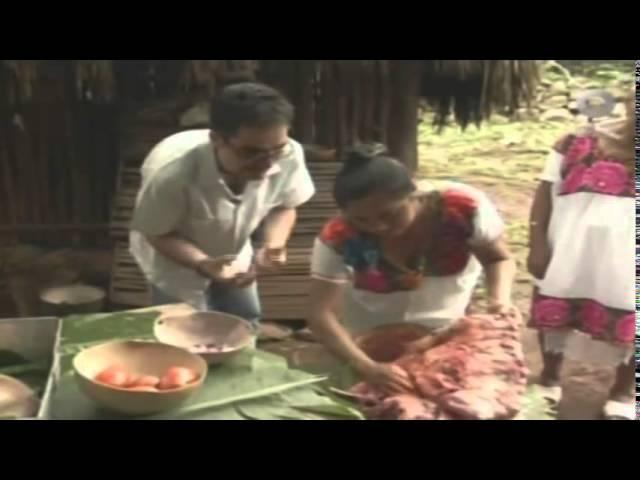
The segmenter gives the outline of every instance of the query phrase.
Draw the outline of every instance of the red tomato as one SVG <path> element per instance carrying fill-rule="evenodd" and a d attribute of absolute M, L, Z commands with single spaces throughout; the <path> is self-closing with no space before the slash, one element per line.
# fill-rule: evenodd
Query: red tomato
<path fill-rule="evenodd" d="M 160 391 L 156 388 L 152 386 L 132 386 L 134 387 L 129 387 L 128 391 L 137 392 L 156 392 Z"/>
<path fill-rule="evenodd" d="M 182 367 L 172 367 L 167 370 L 165 374 L 161 379 L 157 387 L 161 390 L 167 390 L 181 388 L 197 380 L 198 378 L 197 374 L 190 369 Z"/>
<path fill-rule="evenodd" d="M 96 381 L 104 384 L 116 387 L 125 387 L 130 381 L 130 374 L 120 367 L 116 366 L 112 366 L 104 370 L 98 374 L 95 378 Z"/>
<path fill-rule="evenodd" d="M 129 373 L 129 376 L 127 384 L 124 386 L 127 388 L 129 388 L 136 385 L 136 384 L 141 377 L 140 375 L 133 373 Z"/>
<path fill-rule="evenodd" d="M 130 388 L 143 387 L 155 387 L 159 384 L 160 380 L 158 377 L 149 375 L 143 375 L 136 378 L 131 382 L 129 386 Z"/>

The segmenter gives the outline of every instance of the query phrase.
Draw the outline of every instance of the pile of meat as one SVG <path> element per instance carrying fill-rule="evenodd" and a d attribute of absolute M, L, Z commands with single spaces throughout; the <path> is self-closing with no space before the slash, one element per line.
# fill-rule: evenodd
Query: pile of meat
<path fill-rule="evenodd" d="M 375 330 L 357 340 L 363 350 L 376 361 L 393 363 L 404 369 L 409 375 L 415 390 L 408 394 L 387 395 L 364 383 L 356 385 L 351 392 L 361 403 L 362 408 L 368 418 L 382 420 L 457 420 L 510 419 L 517 416 L 526 387 L 527 375 L 520 337 L 522 320 L 518 317 L 471 316 L 464 319 L 446 334 L 435 338 L 432 347 L 418 353 L 405 353 L 407 344 L 425 337 L 425 329 L 415 325 L 394 325 Z"/>

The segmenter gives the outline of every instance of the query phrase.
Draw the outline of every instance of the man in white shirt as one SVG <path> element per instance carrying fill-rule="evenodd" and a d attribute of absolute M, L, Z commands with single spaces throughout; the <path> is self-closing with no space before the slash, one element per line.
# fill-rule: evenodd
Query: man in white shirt
<path fill-rule="evenodd" d="M 293 117 L 293 107 L 280 93 L 267 86 L 255 83 L 243 83 L 228 87 L 215 97 L 211 106 L 211 129 L 182 132 L 165 139 L 152 150 L 142 166 L 143 183 L 137 199 L 130 235 L 131 251 L 152 286 L 153 303 L 157 305 L 178 301 L 186 302 L 200 310 L 215 310 L 237 315 L 256 323 L 261 314 L 256 282 L 257 272 L 276 268 L 286 262 L 286 245 L 296 221 L 296 208 L 309 200 L 315 192 L 305 161 L 302 146 L 287 136 Z M 264 219 L 263 243 L 254 254 L 250 237 Z"/>

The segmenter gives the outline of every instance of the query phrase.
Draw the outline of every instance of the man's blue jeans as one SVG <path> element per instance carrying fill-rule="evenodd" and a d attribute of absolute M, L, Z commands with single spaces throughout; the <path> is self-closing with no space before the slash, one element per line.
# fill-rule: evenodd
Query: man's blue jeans
<path fill-rule="evenodd" d="M 255 327 L 259 322 L 262 314 L 256 281 L 251 285 L 244 288 L 233 288 L 223 285 L 213 283 L 206 293 L 207 307 L 210 311 L 216 311 L 237 316 L 251 322 Z M 180 303 L 180 300 L 171 297 L 160 290 L 156 287 L 152 285 L 152 304 L 157 306 L 175 303 Z"/>

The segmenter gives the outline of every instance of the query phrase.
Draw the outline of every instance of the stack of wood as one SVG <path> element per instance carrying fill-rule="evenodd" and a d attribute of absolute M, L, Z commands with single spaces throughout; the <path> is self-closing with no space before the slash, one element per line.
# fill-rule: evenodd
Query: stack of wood
<path fill-rule="evenodd" d="M 121 140 L 122 148 L 119 156 L 121 160 L 117 176 L 116 192 L 112 204 L 110 227 L 110 234 L 114 242 L 113 261 L 109 294 L 110 302 L 115 305 L 130 307 L 144 307 L 150 305 L 150 290 L 145 278 L 134 259 L 129 252 L 129 226 L 132 219 L 136 198 L 141 185 L 141 166 L 145 158 L 157 143 L 178 131 L 177 121 L 182 107 L 181 99 L 168 101 L 164 100 L 150 103 L 147 109 L 129 111 L 122 123 Z"/>
<path fill-rule="evenodd" d="M 265 320 L 300 320 L 305 318 L 306 306 L 308 302 L 309 271 L 311 251 L 314 240 L 327 220 L 337 212 L 332 193 L 334 179 L 341 166 L 339 162 L 323 160 L 310 153 L 307 157 L 307 164 L 316 188 L 316 195 L 306 204 L 298 210 L 298 221 L 289 243 L 288 258 L 288 263 L 278 275 L 268 275 L 261 278 L 259 284 L 260 293 Z"/>
<path fill-rule="evenodd" d="M 148 306 L 150 302 L 150 291 L 144 275 L 129 252 L 129 244 L 128 239 L 130 223 L 135 205 L 135 199 L 141 183 L 140 168 L 123 162 L 118 175 L 117 192 L 113 203 L 110 230 L 111 235 L 115 242 L 113 253 L 113 262 L 109 294 L 110 302 L 117 305 L 140 307 Z"/>

